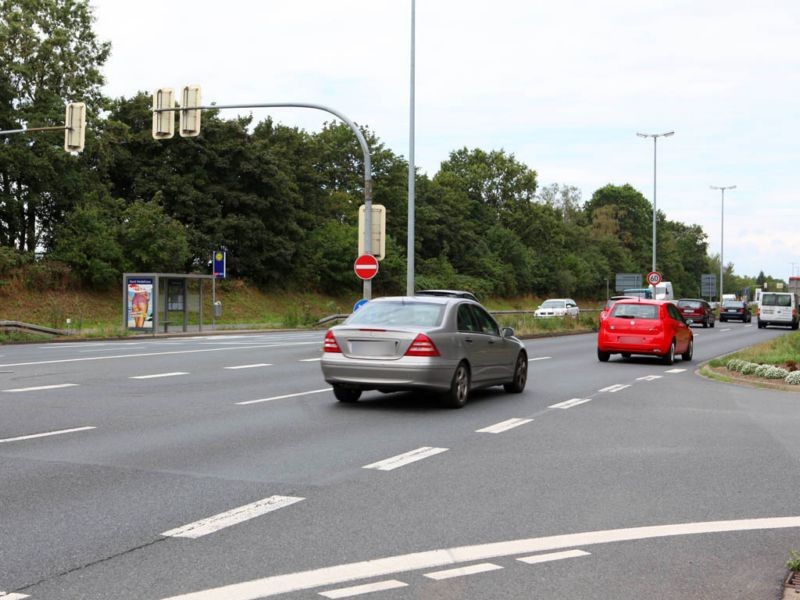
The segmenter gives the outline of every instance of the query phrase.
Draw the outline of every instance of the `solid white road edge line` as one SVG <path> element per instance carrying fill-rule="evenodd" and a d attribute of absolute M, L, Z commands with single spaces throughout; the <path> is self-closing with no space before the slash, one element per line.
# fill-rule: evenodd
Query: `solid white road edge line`
<path fill-rule="evenodd" d="M 70 433 L 97 429 L 93 426 L 87 426 L 83 427 L 75 428 L 28 435 L 4 439 L 0 439 L 0 443 L 4 443 L 25 440 L 46 437 Z"/>
<path fill-rule="evenodd" d="M 476 430 L 479 433 L 491 433 L 496 434 L 501 433 L 525 424 L 533 421 L 533 419 L 512 418 L 512 419 L 507 420 L 482 429 Z"/>
<path fill-rule="evenodd" d="M 447 448 L 425 447 L 420 447 L 418 449 L 364 466 L 363 469 L 372 469 L 385 471 L 389 471 L 443 452 L 447 451 Z"/>
<path fill-rule="evenodd" d="M 9 393 L 13 393 L 35 391 L 58 389 L 78 386 L 80 384 L 69 383 L 64 384 L 51 385 L 32 387 L 1 390 L 4 392 Z"/>
<path fill-rule="evenodd" d="M 484 560 L 518 554 L 525 554 L 608 543 L 679 536 L 729 532 L 800 528 L 800 516 L 686 523 L 586 532 L 535 538 L 522 539 L 414 553 L 328 567 L 289 574 L 273 576 L 170 597 L 162 600 L 253 600 L 323 586 L 328 586 L 370 577 L 380 577 L 403 572 Z"/>
<path fill-rule="evenodd" d="M 224 367 L 224 369 L 230 370 L 247 369 L 253 368 L 273 366 L 272 364 L 268 363 L 259 363 L 255 364 Z"/>
<path fill-rule="evenodd" d="M 344 598 L 374 592 L 400 588 L 409 586 L 406 583 L 395 580 L 384 581 L 363 585 L 320 592 L 319 595 L 333 599 Z"/>
<path fill-rule="evenodd" d="M 238 405 L 246 405 L 265 402 L 282 399 L 296 397 L 300 396 L 320 393 L 330 391 L 333 389 L 329 387 L 320 389 L 278 396 L 267 398 L 245 401 L 235 403 Z"/>
<path fill-rule="evenodd" d="M 178 376 L 184 375 L 188 375 L 188 372 L 168 372 L 170 373 L 165 373 L 146 375 L 129 377 L 129 379 L 134 379 L 141 380 L 158 378 Z"/>
<path fill-rule="evenodd" d="M 166 537 L 179 537 L 195 539 L 215 532 L 228 527 L 254 518 L 304 500 L 305 498 L 280 496 L 272 496 L 186 525 L 160 534 Z"/>
<path fill-rule="evenodd" d="M 566 409 L 586 403 L 591 401 L 591 399 L 586 399 L 574 398 L 566 401 L 564 401 L 550 406 L 547 408 Z"/>
<path fill-rule="evenodd" d="M 425 577 L 436 580 L 440 580 L 475 574 L 497 570 L 503 568 L 502 566 L 491 563 L 482 563 L 465 567 L 429 573 L 424 574 Z"/>
<path fill-rule="evenodd" d="M 516 560 L 529 564 L 536 564 L 553 561 L 585 556 L 589 556 L 591 553 L 580 550 L 570 550 L 570 551 L 542 554 L 519 558 Z"/>

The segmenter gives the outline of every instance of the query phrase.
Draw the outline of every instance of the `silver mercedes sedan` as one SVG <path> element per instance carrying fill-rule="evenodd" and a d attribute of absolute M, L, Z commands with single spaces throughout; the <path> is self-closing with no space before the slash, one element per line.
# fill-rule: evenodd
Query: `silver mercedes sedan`
<path fill-rule="evenodd" d="M 526 350 L 511 328 L 500 329 L 496 321 L 478 302 L 462 297 L 417 296 L 413 297 L 385 297 L 371 300 L 355 312 L 343 324 L 330 328 L 325 337 L 321 367 L 325 380 L 332 385 L 335 397 L 341 402 L 355 403 L 365 390 L 377 390 L 384 392 L 407 390 L 433 391 L 440 393 L 446 406 L 456 409 L 464 406 L 471 390 L 502 384 L 508 393 L 521 393 L 526 386 L 528 362 Z"/>

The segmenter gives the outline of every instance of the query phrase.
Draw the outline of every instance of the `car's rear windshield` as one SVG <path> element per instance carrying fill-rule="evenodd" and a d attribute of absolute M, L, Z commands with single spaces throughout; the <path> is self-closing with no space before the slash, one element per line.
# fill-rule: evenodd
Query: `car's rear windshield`
<path fill-rule="evenodd" d="M 345 322 L 349 325 L 370 326 L 378 325 L 406 327 L 410 326 L 427 327 L 435 327 L 441 324 L 445 304 L 433 303 L 401 301 L 392 301 L 390 302 L 371 302 L 364 305 Z"/>
<path fill-rule="evenodd" d="M 762 294 L 761 301 L 762 306 L 768 306 L 791 307 L 791 294 L 777 293 L 766 293 Z"/>
<path fill-rule="evenodd" d="M 654 305 L 618 303 L 613 306 L 614 307 L 610 316 L 617 318 L 646 319 L 658 319 L 659 306 Z"/>
<path fill-rule="evenodd" d="M 743 302 L 741 301 L 731 300 L 727 300 L 723 302 L 723 307 L 742 308 L 743 306 Z"/>
<path fill-rule="evenodd" d="M 681 307 L 697 309 L 702 307 L 702 303 L 698 301 L 682 300 L 678 302 L 678 306 Z"/>

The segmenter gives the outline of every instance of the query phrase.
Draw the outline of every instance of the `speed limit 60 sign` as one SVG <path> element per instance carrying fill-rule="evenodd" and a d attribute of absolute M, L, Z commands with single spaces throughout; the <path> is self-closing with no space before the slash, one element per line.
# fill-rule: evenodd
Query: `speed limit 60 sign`
<path fill-rule="evenodd" d="M 659 272 L 653 271 L 647 274 L 647 280 L 649 284 L 654 286 L 658 284 L 662 281 L 662 276 Z"/>

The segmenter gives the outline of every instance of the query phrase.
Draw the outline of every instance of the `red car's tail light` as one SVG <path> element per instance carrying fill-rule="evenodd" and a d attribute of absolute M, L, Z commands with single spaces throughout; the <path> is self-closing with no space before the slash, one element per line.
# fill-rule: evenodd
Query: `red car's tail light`
<path fill-rule="evenodd" d="M 325 336 L 323 348 L 323 352 L 337 353 L 341 353 L 341 350 L 332 332 L 333 331 L 328 330 Z"/>
<path fill-rule="evenodd" d="M 419 333 L 410 346 L 404 356 L 411 356 L 432 357 L 441 356 L 437 348 L 431 339 L 427 336 Z"/>

